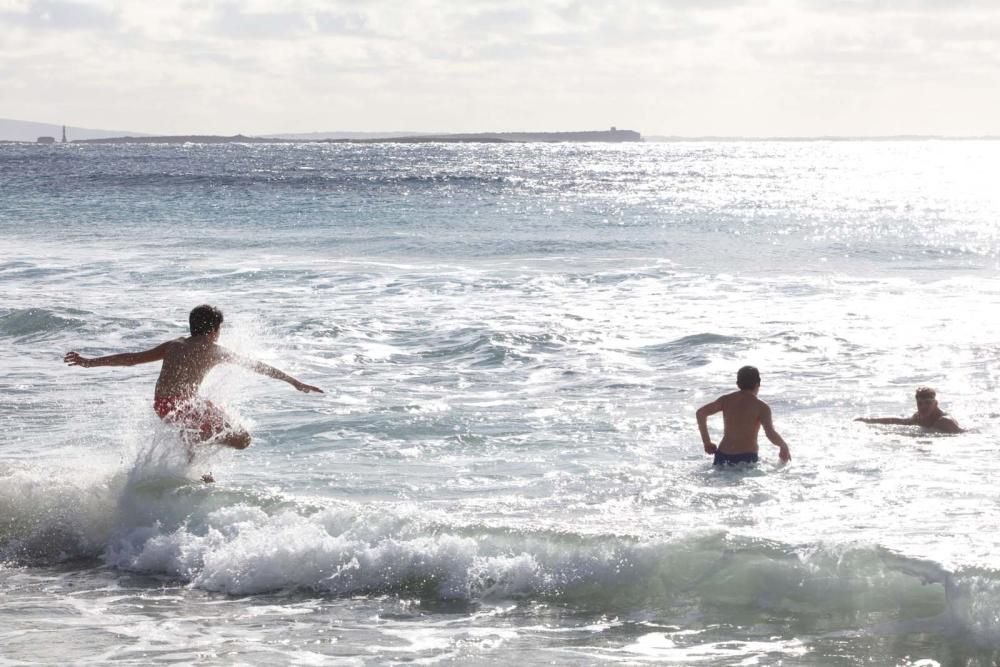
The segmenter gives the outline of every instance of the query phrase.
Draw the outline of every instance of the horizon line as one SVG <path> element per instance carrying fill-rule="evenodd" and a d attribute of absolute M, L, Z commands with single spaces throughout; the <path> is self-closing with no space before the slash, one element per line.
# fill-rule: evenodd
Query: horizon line
<path fill-rule="evenodd" d="M 909 132 L 889 134 L 746 134 L 732 133 L 667 134 L 654 132 L 648 134 L 638 131 L 644 141 L 777 141 L 858 140 L 993 140 L 1000 139 L 1000 134 L 958 134 Z M 373 138 L 383 135 L 387 138 L 408 137 L 442 137 L 452 135 L 552 134 L 600 132 L 609 132 L 607 127 L 601 130 L 507 130 L 473 131 L 365 130 L 336 130 L 326 131 L 246 133 L 240 132 L 231 135 L 214 133 L 159 133 L 124 131 L 119 135 L 107 138 L 122 139 L 132 137 L 140 138 L 161 137 L 165 138 L 191 136 L 222 138 L 243 136 L 255 139 L 277 138 L 313 135 L 367 135 Z M 0 117 L 0 121 L 40 125 L 48 125 L 87 132 L 115 132 L 117 131 L 41 121 L 28 121 Z M 628 130 L 621 126 L 611 126 L 620 131 Z M 21 140 L 5 140 L 9 142 L 18 142 Z"/>

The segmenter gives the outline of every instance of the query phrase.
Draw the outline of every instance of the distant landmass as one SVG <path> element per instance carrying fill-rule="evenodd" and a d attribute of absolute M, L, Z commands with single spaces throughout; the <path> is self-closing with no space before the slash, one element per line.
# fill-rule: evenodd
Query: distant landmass
<path fill-rule="evenodd" d="M 76 143 L 240 143 L 307 142 L 344 143 L 501 143 L 574 142 L 634 142 L 643 141 L 639 132 L 613 128 L 605 131 L 558 132 L 444 134 L 388 135 L 377 133 L 340 133 L 352 136 L 317 139 L 307 139 L 300 135 L 288 135 L 248 136 L 239 134 L 230 136 L 209 135 L 131 136 L 109 137 L 77 140 Z M 322 132 L 311 136 L 323 136 Z"/>
<path fill-rule="evenodd" d="M 338 141 L 391 141 L 396 137 L 411 136 L 412 133 L 342 132 L 320 133 L 248 136 L 240 134 L 228 136 L 220 135 L 161 135 L 119 136 L 79 140 L 78 143 L 224 143 L 292 143 Z"/>
<path fill-rule="evenodd" d="M 34 122 L 0 118 L 0 141 L 29 142 L 35 143 L 39 137 L 46 136 L 61 140 L 63 126 L 54 124 Z M 119 137 L 124 135 L 147 136 L 141 133 L 130 132 L 122 130 L 106 130 L 82 128 L 66 125 L 67 141 L 103 138 Z"/>
<path fill-rule="evenodd" d="M 76 140 L 72 143 L 128 144 L 175 143 L 179 144 L 188 143 L 291 143 L 287 140 L 248 136 L 239 134 L 230 136 L 212 135 L 178 135 L 158 136 L 154 135 L 124 136 Z"/>
<path fill-rule="evenodd" d="M 391 142 L 408 143 L 483 143 L 582 142 L 638 142 L 643 140 L 639 132 L 613 128 L 602 131 L 552 132 L 423 133 L 415 132 L 326 132 L 256 135 L 153 135 L 145 133 L 82 128 L 66 125 L 66 140 L 71 143 L 103 143 L 118 144 L 141 143 L 261 143 L 322 142 L 367 143 Z M 0 119 L 0 141 L 27 142 L 36 143 L 43 137 L 49 143 L 62 141 L 63 125 L 6 119 Z"/>
<path fill-rule="evenodd" d="M 602 131 L 558 132 L 422 133 L 418 132 L 352 132 L 346 131 L 299 133 L 279 133 L 249 136 L 241 134 L 231 135 L 152 135 L 148 133 L 84 128 L 66 125 L 66 133 L 68 142 L 93 143 L 258 143 L 290 142 L 367 143 L 391 142 L 404 143 L 476 143 L 587 142 L 733 142 L 778 141 L 782 142 L 809 141 L 913 141 L 936 140 L 999 140 L 1000 136 L 908 135 L 859 136 L 687 136 L 661 135 L 642 136 L 637 131 L 613 129 Z M 40 137 L 50 137 L 58 143 L 62 137 L 62 125 L 0 118 L 0 142 L 25 142 L 36 143 Z"/>
<path fill-rule="evenodd" d="M 335 131 L 333 132 L 289 133 L 280 133 L 256 135 L 265 138 L 300 142 L 334 140 L 354 140 L 389 139 L 393 138 L 419 136 L 421 132 L 407 131 L 375 132 L 359 132 Z"/>
<path fill-rule="evenodd" d="M 533 143 L 544 142 L 548 143 L 569 142 L 642 142 L 642 135 L 637 131 L 612 129 L 604 131 L 557 132 L 516 132 L 449 134 L 426 134 L 396 137 L 389 139 L 327 139 L 326 142 L 372 142 L 387 141 L 403 143 L 424 143 L 428 142 L 445 143 Z"/>

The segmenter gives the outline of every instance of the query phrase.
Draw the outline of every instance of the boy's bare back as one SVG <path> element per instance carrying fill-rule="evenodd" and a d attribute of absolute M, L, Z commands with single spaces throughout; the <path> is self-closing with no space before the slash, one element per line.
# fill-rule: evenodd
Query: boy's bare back
<path fill-rule="evenodd" d="M 719 444 L 719 451 L 729 454 L 758 452 L 758 435 L 762 422 L 766 419 L 770 421 L 770 407 L 750 392 L 738 391 L 720 397 L 717 401 L 723 414 L 724 434 Z"/>
<path fill-rule="evenodd" d="M 179 338 L 162 344 L 163 352 L 162 366 L 155 388 L 155 398 L 164 398 L 169 397 L 181 399 L 191 398 L 197 395 L 199 388 L 210 370 L 225 360 L 226 350 L 205 336 Z"/>

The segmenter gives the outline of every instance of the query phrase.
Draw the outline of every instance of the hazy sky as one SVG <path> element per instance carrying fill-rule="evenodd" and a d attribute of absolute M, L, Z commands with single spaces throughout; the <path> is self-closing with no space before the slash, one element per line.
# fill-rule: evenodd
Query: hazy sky
<path fill-rule="evenodd" d="M 259 133 L 326 131 L 447 131 L 635 129 L 647 135 L 749 135 L 1000 134 L 1000 0 L 265 0 L 0 0 L 0 117 L 154 133 Z"/>

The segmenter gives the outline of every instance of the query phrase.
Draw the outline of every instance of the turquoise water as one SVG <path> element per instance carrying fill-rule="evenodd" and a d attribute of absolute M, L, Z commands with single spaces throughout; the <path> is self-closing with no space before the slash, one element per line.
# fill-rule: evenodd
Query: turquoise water
<path fill-rule="evenodd" d="M 997 411 L 1000 202 L 992 177 L 1000 166 L 1000 142 L 748 142 L 627 145 L 370 145 L 0 146 L 0 558 L 2 656 L 11 663 L 509 664 L 692 663 L 711 664 L 993 664 L 1000 654 L 1000 544 L 996 531 Z M 221 343 L 328 390 L 320 397 L 231 367 L 213 370 L 203 390 L 250 429 L 255 443 L 245 452 L 207 450 L 191 465 L 150 408 L 158 365 L 83 370 L 60 363 L 70 348 L 88 356 L 143 349 L 185 333 L 187 311 L 205 301 L 227 313 Z M 698 406 L 733 388 L 736 368 L 753 362 L 794 461 L 783 467 L 765 440 L 757 469 L 717 472 L 703 453 L 693 414 Z M 968 432 L 956 437 L 854 423 L 856 415 L 909 415 L 917 384 L 929 384 Z M 211 486 L 196 481 L 208 469 L 219 481 Z"/>

